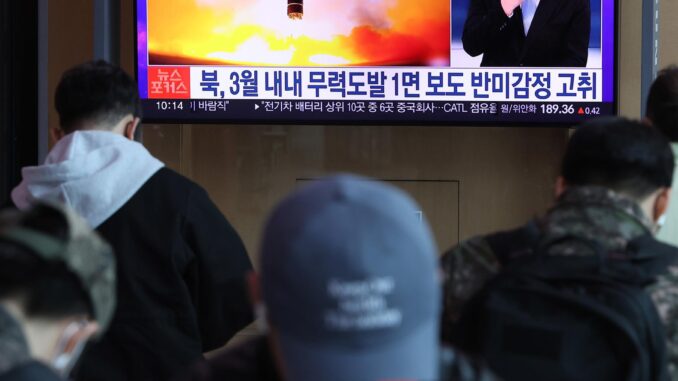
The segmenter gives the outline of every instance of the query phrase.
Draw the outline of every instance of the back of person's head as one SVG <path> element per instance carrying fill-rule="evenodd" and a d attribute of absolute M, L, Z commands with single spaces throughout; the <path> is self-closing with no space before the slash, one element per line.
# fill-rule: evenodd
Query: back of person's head
<path fill-rule="evenodd" d="M 82 346 L 97 329 L 100 334 L 106 329 L 112 318 L 115 305 L 115 263 L 111 248 L 78 217 L 64 207 L 48 204 L 39 204 L 26 211 L 4 211 L 0 217 L 0 304 L 14 314 L 16 319 L 22 324 L 34 357 L 51 364 L 59 371 L 67 372 L 77 357 Z"/>
<path fill-rule="evenodd" d="M 141 109 L 137 86 L 134 80 L 123 70 L 119 67 L 102 60 L 83 63 L 67 70 L 63 75 L 57 87 L 55 97 L 55 106 L 59 116 L 61 129 L 65 135 L 78 130 L 113 130 L 125 117 L 139 118 Z"/>
<path fill-rule="evenodd" d="M 343 175 L 318 180 L 297 191 L 280 203 L 269 218 L 263 237 L 260 262 L 261 292 L 272 337 L 277 347 L 282 370 L 290 380 L 359 381 L 393 379 L 436 380 L 438 369 L 438 331 L 441 300 L 437 269 L 437 250 L 427 223 L 417 218 L 416 211 L 421 210 L 410 197 L 390 185 L 359 177 Z"/>
<path fill-rule="evenodd" d="M 669 66 L 659 72 L 658 76 L 651 86 L 647 101 L 646 115 L 650 122 L 654 125 L 673 142 L 678 142 L 678 66 Z"/>
<path fill-rule="evenodd" d="M 568 186 L 601 186 L 626 195 L 640 201 L 662 188 L 671 188 L 674 166 L 673 153 L 667 140 L 657 129 L 646 126 L 639 122 L 623 118 L 602 118 L 589 121 L 581 125 L 572 136 L 567 148 L 562 164 L 561 174 Z"/>

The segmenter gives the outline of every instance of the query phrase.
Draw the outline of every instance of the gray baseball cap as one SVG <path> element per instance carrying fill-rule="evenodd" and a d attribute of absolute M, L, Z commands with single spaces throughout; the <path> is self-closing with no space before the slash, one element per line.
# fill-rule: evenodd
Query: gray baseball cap
<path fill-rule="evenodd" d="M 263 237 L 260 266 L 263 299 L 266 305 L 268 319 L 278 335 L 284 367 L 290 381 L 369 381 L 403 379 L 418 380 L 436 380 L 438 371 L 438 334 L 441 296 L 437 262 L 437 250 L 427 222 L 419 219 L 414 212 L 421 210 L 414 201 L 402 191 L 380 182 L 347 174 L 318 180 L 294 193 L 282 202 L 269 218 Z"/>
<path fill-rule="evenodd" d="M 99 335 L 106 331 L 112 319 L 114 313 L 116 300 L 116 275 L 115 260 L 112 248 L 94 231 L 89 227 L 86 221 L 77 215 L 68 207 L 54 203 L 44 203 L 40 202 L 27 211 L 17 212 L 7 212 L 0 217 L 0 240 L 14 243 L 25 247 L 42 259 L 48 261 L 62 261 L 71 272 L 77 276 L 92 305 L 94 318 L 100 326 Z M 16 222 L 29 213 L 39 213 L 51 211 L 61 214 L 67 222 L 68 238 L 64 241 L 36 229 L 32 229 Z"/>

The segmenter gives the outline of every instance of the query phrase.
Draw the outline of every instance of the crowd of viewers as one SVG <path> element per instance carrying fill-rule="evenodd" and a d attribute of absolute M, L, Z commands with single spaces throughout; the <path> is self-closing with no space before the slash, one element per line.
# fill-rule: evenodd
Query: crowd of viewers
<path fill-rule="evenodd" d="M 618 118 L 593 119 L 578 127 L 569 141 L 555 185 L 555 202 L 544 214 L 515 229 L 472 238 L 440 254 L 427 223 L 412 216 L 418 205 L 404 192 L 374 180 L 351 175 L 337 175 L 318 180 L 293 192 L 273 210 L 265 226 L 255 274 L 241 239 L 200 186 L 169 169 L 134 140 L 140 122 L 139 99 L 134 81 L 122 69 L 100 60 L 79 65 L 64 74 L 54 97 L 61 125 L 51 130 L 55 143 L 44 164 L 22 169 L 23 178 L 0 215 L 0 380 L 191 380 L 384 381 L 388 380 L 461 381 L 678 380 L 678 247 L 678 202 L 671 202 L 678 143 L 678 67 L 665 68 L 651 87 L 644 122 Z M 255 321 L 259 334 L 205 359 L 205 353 L 224 346 L 241 329 Z"/>

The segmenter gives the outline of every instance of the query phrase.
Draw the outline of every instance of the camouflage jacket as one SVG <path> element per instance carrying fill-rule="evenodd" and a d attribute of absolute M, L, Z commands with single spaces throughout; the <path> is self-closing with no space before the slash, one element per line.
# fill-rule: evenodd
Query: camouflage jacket
<path fill-rule="evenodd" d="M 5 373 L 16 367 L 24 364 L 30 361 L 30 356 L 28 346 L 19 323 L 0 305 L 0 375 Z"/>
<path fill-rule="evenodd" d="M 652 231 L 655 227 L 635 202 L 608 189 L 597 187 L 576 187 L 565 192 L 548 213 L 535 221 L 543 240 L 567 236 L 580 237 L 597 242 L 610 251 L 620 251 L 625 249 L 628 242 Z M 501 266 L 485 236 L 478 236 L 461 243 L 444 254 L 442 258 L 442 266 L 444 274 L 444 295 L 443 338 L 447 339 L 447 328 L 458 318 L 462 306 L 491 278 L 498 272 Z M 656 305 L 664 323 L 668 344 L 667 349 L 671 379 L 678 380 L 678 266 L 670 267 L 667 274 L 660 277 L 648 290 Z M 555 255 L 582 255 L 593 254 L 592 249 L 584 243 L 570 240 L 550 247 L 549 253 Z"/>

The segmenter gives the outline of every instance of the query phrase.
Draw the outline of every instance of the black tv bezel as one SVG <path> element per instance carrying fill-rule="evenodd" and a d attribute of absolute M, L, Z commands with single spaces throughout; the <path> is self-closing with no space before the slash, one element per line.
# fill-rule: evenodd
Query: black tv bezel
<path fill-rule="evenodd" d="M 479 120 L 470 122 L 454 121 L 426 121 L 419 124 L 408 121 L 385 121 L 365 120 L 355 124 L 350 121 L 333 119 L 312 121 L 303 121 L 232 119 L 214 118 L 216 119 L 151 118 L 143 117 L 143 124 L 177 124 L 200 125 L 255 125 L 260 126 L 283 125 L 305 125 L 309 126 L 318 125 L 332 125 L 389 126 L 438 127 L 501 127 L 524 128 L 574 128 L 580 121 L 546 121 L 522 122 L 508 121 L 504 122 Z M 620 7 L 619 0 L 614 0 L 614 59 L 613 88 L 614 98 L 612 104 L 613 116 L 619 115 L 619 93 L 620 89 L 619 78 L 619 41 Z M 139 1 L 149 1 L 147 0 L 133 0 L 134 54 L 134 76 L 138 87 L 138 52 L 138 38 L 137 5 Z M 140 102 L 151 100 L 140 98 Z M 524 102 L 533 105 L 536 102 Z"/>

